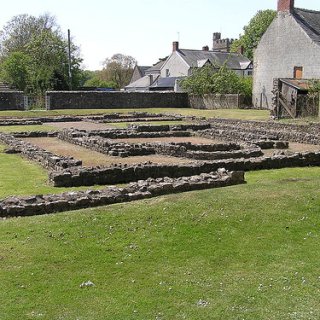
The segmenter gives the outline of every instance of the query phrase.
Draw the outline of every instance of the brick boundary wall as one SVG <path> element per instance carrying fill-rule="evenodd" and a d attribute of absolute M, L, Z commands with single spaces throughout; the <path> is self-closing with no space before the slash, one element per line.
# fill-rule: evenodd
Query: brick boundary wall
<path fill-rule="evenodd" d="M 188 177 L 173 178 L 150 179 L 133 183 L 124 188 L 110 187 L 100 190 L 75 191 L 62 193 L 57 195 L 41 195 L 25 197 L 10 197 L 0 202 L 0 217 L 26 216 L 46 214 L 65 211 L 112 204 L 122 202 L 126 202 L 153 197 L 166 194 L 223 187 L 245 183 L 243 172 L 228 172 L 224 169 L 220 169 L 215 172 Z"/>
<path fill-rule="evenodd" d="M 0 111 L 11 110 L 23 110 L 25 109 L 24 100 L 24 93 L 21 91 L 0 91 Z"/>
<path fill-rule="evenodd" d="M 88 91 L 48 91 L 46 94 L 46 110 L 67 109 L 108 109 L 155 108 L 188 108 L 189 104 L 188 93 L 160 92 L 110 92 Z"/>

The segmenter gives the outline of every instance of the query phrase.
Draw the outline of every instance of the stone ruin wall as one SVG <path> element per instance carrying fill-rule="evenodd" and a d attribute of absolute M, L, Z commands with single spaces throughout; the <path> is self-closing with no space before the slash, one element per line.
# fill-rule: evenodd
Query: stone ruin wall
<path fill-rule="evenodd" d="M 174 178 L 164 178 L 141 180 L 137 182 L 131 183 L 125 188 L 109 187 L 102 190 L 93 190 L 69 192 L 56 195 L 43 195 L 24 197 L 10 197 L 0 202 L 0 217 L 38 215 L 97 206 L 107 205 L 122 202 L 127 202 L 135 200 L 148 198 L 161 195 L 182 192 L 212 188 L 218 188 L 245 183 L 243 172 L 228 172 L 224 169 L 220 169 L 215 172 L 211 172 L 207 174 L 201 174 L 197 176 Z"/>

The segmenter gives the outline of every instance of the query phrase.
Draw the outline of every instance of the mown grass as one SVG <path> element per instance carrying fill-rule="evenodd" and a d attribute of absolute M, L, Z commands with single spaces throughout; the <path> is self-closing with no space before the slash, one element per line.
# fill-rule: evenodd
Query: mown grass
<path fill-rule="evenodd" d="M 0 199 L 14 195 L 34 195 L 39 194 L 60 193 L 71 189 L 71 188 L 56 188 L 48 184 L 48 172 L 39 165 L 33 162 L 27 160 L 18 155 L 10 154 L 5 154 L 4 151 L 5 147 L 0 144 Z M 72 188 L 74 190 L 85 190 L 89 187 Z M 99 188 L 97 185 L 95 188 Z M 0 320 L 1 318 L 1 312 L 0 314 Z"/>
<path fill-rule="evenodd" d="M 1 320 L 16 319 L 177 319 L 240 319 L 253 320 L 320 319 L 319 297 L 320 285 L 319 217 L 320 209 L 320 168 L 300 168 L 246 173 L 247 184 L 225 188 L 165 196 L 137 202 L 63 213 L 54 215 L 0 220 L 0 316 Z M 95 286 L 80 288 L 80 283 L 92 280 Z"/>
<path fill-rule="evenodd" d="M 188 116 L 208 117 L 229 118 L 241 119 L 256 120 L 269 120 L 269 110 L 254 110 L 232 109 L 208 110 L 202 110 L 187 108 L 147 108 L 145 109 L 78 109 L 48 110 L 50 111 L 42 110 L 20 111 L 0 111 L 0 117 L 32 117 L 49 116 L 72 115 L 79 115 L 102 114 L 117 113 L 140 112 L 161 113 L 180 114 Z"/>
<path fill-rule="evenodd" d="M 6 133 L 23 132 L 41 131 L 48 132 L 57 131 L 61 130 L 61 128 L 53 127 L 55 126 L 43 125 L 15 125 L 13 126 L 0 126 L 0 132 Z"/>

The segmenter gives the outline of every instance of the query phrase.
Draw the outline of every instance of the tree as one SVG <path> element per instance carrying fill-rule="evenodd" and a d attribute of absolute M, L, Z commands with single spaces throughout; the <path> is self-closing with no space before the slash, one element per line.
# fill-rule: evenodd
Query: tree
<path fill-rule="evenodd" d="M 248 25 L 243 28 L 244 33 L 239 39 L 234 41 L 231 48 L 231 52 L 237 52 L 241 46 L 244 50 L 244 55 L 253 61 L 253 51 L 257 46 L 261 38 L 275 17 L 277 12 L 273 10 L 259 10 L 256 14 L 250 21 Z"/>
<path fill-rule="evenodd" d="M 54 17 L 47 14 L 37 17 L 26 15 L 20 15 L 12 18 L 5 26 L 1 32 L 0 41 L 1 74 L 3 79 L 13 85 L 23 90 L 36 95 L 43 95 L 46 90 L 67 90 L 71 86 L 75 89 L 83 80 L 83 73 L 80 67 L 81 60 L 78 47 L 72 43 L 71 46 L 71 66 L 72 76 L 70 81 L 68 71 L 68 43 L 61 33 Z"/>
<path fill-rule="evenodd" d="M 46 30 L 50 30 L 54 32 L 59 33 L 60 29 L 56 22 L 55 18 L 47 13 L 36 17 L 27 14 L 23 14 L 15 16 L 10 20 L 6 24 L 3 29 L 0 33 L 0 54 L 2 58 L 7 56 L 13 52 L 24 52 L 27 46 L 35 35 L 39 35 Z"/>
<path fill-rule="evenodd" d="M 111 58 L 107 58 L 103 63 L 104 67 L 101 74 L 102 80 L 108 81 L 112 81 L 116 84 L 118 89 L 122 88 L 128 84 L 129 84 L 133 71 L 134 67 L 137 63 L 136 59 L 129 55 L 124 55 L 119 53 L 112 56 Z"/>
<path fill-rule="evenodd" d="M 199 69 L 195 70 L 192 75 L 186 78 L 181 81 L 181 87 L 191 93 L 201 95 L 210 93 L 215 94 L 243 94 L 247 97 L 251 95 L 252 89 L 252 82 L 250 77 L 241 77 L 237 75 L 234 71 L 227 68 L 226 63 L 217 70 L 216 66 L 208 65 Z"/>
<path fill-rule="evenodd" d="M 1 68 L 1 78 L 8 84 L 13 87 L 15 86 L 18 90 L 25 91 L 28 83 L 28 66 L 30 62 L 30 56 L 22 52 L 14 52 L 2 63 Z"/>

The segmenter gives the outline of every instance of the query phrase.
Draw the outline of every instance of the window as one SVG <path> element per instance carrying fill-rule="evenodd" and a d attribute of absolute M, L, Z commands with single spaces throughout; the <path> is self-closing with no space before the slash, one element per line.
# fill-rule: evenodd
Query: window
<path fill-rule="evenodd" d="M 295 66 L 294 69 L 294 76 L 293 74 L 294 79 L 302 79 L 303 75 L 303 67 L 301 67 Z"/>
<path fill-rule="evenodd" d="M 166 77 L 169 77 L 170 73 L 169 74 L 169 69 L 166 69 Z"/>

